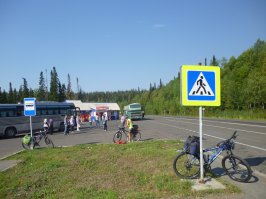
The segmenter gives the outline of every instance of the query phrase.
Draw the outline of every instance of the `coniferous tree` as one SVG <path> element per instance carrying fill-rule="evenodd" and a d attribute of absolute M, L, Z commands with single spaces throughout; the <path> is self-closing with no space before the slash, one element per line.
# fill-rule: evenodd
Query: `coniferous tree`
<path fill-rule="evenodd" d="M 21 100 L 22 102 L 24 98 L 26 98 L 30 97 L 30 95 L 28 85 L 26 78 L 22 78 L 23 80 L 22 89 L 22 93 Z"/>
<path fill-rule="evenodd" d="M 68 74 L 67 80 L 68 82 L 67 81 L 66 95 L 66 99 L 73 100 L 74 98 L 74 92 L 72 91 L 72 87 L 70 75 Z"/>
<path fill-rule="evenodd" d="M 29 88 L 29 97 L 35 97 L 35 94 L 33 89 Z"/>
<path fill-rule="evenodd" d="M 39 87 L 37 93 L 37 100 L 41 101 L 45 101 L 46 99 L 46 88 L 44 76 L 42 71 L 41 70 L 39 81 Z"/>
<path fill-rule="evenodd" d="M 14 103 L 18 103 L 20 100 L 18 97 L 18 93 L 16 89 L 16 87 L 13 91 L 13 93 Z"/>
<path fill-rule="evenodd" d="M 50 90 L 49 100 L 52 101 L 59 101 L 59 82 L 58 75 L 56 71 L 56 69 L 54 66 L 53 68 L 50 74 L 51 74 Z"/>
<path fill-rule="evenodd" d="M 11 81 L 9 84 L 8 102 L 9 103 L 15 103 L 14 95 Z"/>
<path fill-rule="evenodd" d="M 23 103 L 23 89 L 22 85 L 21 85 L 18 92 L 18 102 Z"/>
<path fill-rule="evenodd" d="M 0 103 L 3 103 L 2 94 L 2 88 L 0 86 Z"/>
<path fill-rule="evenodd" d="M 162 88 L 163 86 L 163 84 L 161 79 L 160 77 L 159 88 Z"/>
<path fill-rule="evenodd" d="M 5 104 L 8 103 L 8 95 L 6 91 L 4 89 L 3 92 L 1 94 L 1 103 Z"/>
<path fill-rule="evenodd" d="M 66 88 L 65 84 L 62 84 L 62 86 L 60 82 L 59 85 L 59 102 L 64 102 L 66 99 Z"/>
<path fill-rule="evenodd" d="M 215 56 L 213 54 L 213 57 L 210 64 L 212 66 L 219 66 L 219 64 Z"/>

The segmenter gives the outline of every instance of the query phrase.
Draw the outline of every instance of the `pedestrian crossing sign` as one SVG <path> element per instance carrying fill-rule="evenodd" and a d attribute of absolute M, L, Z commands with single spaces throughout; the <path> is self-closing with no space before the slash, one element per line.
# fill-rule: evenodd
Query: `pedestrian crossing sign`
<path fill-rule="evenodd" d="M 214 66 L 203 66 L 183 65 L 181 69 L 181 104 L 185 106 L 220 106 L 221 102 L 220 87 L 220 67 Z"/>

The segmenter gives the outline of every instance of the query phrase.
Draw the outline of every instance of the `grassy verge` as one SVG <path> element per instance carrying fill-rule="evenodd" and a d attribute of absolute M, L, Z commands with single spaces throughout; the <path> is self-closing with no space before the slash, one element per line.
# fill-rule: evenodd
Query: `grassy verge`
<path fill-rule="evenodd" d="M 10 159 L 23 160 L 19 165 L 7 171 L 0 174 L 0 198 L 142 198 L 167 198 L 204 197 L 213 194 L 222 194 L 221 195 L 239 192 L 239 189 L 232 185 L 226 184 L 226 190 L 211 190 L 200 192 L 195 192 L 190 189 L 192 185 L 190 181 L 184 181 L 175 176 L 172 167 L 172 163 L 175 156 L 177 145 L 182 146 L 182 144 L 175 141 L 147 141 L 149 142 L 132 143 L 124 145 L 104 144 L 81 145 L 69 148 L 42 149 L 38 149 L 31 151 L 26 151 L 8 158 Z"/>

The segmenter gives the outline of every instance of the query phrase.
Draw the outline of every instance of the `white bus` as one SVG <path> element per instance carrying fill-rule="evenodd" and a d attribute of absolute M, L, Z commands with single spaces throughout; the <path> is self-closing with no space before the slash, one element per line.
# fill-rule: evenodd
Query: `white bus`
<path fill-rule="evenodd" d="M 75 115 L 77 110 L 77 109 L 73 103 L 58 102 L 36 101 L 36 116 L 32 116 L 32 127 L 33 131 L 43 129 L 43 122 L 45 118 L 49 120 L 51 117 L 53 120 L 53 126 L 54 130 L 62 130 L 64 127 L 64 115 Z M 7 137 L 13 137 L 19 134 L 28 133 L 30 132 L 30 116 L 24 116 L 24 104 L 0 104 L 0 137 L 4 136 Z"/>

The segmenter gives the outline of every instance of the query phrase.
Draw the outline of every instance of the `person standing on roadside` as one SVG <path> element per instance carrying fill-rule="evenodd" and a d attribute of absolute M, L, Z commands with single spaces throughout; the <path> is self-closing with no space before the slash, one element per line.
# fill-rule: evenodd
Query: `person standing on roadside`
<path fill-rule="evenodd" d="M 47 132 L 49 128 L 49 125 L 47 119 L 45 117 L 43 125 L 44 131 L 46 131 Z"/>
<path fill-rule="evenodd" d="M 98 114 L 97 113 L 95 118 L 96 120 L 96 128 L 99 128 L 100 127 L 99 118 Z"/>
<path fill-rule="evenodd" d="M 72 133 L 74 131 L 74 127 L 75 123 L 74 120 L 74 116 L 71 116 L 70 121 L 70 128 Z"/>
<path fill-rule="evenodd" d="M 64 135 L 69 135 L 69 124 L 68 117 L 67 114 L 64 118 L 64 128 L 65 126 L 64 131 Z"/>
<path fill-rule="evenodd" d="M 48 131 L 52 136 L 53 132 L 53 120 L 51 117 L 49 120 L 48 127 L 49 125 Z"/>
<path fill-rule="evenodd" d="M 121 127 L 125 127 L 125 123 L 126 119 L 125 115 L 122 115 L 121 118 Z"/>
<path fill-rule="evenodd" d="M 132 141 L 133 131 L 132 133 L 133 129 L 133 123 L 131 119 L 126 116 L 126 124 L 129 130 L 128 133 L 128 142 L 131 142 Z"/>
<path fill-rule="evenodd" d="M 107 131 L 107 123 L 108 119 L 106 115 L 104 114 L 103 113 L 102 120 L 104 127 L 104 131 Z"/>
<path fill-rule="evenodd" d="M 80 128 L 79 130 L 80 126 L 81 120 L 79 115 L 76 116 L 77 132 L 78 131 L 80 131 Z"/>

